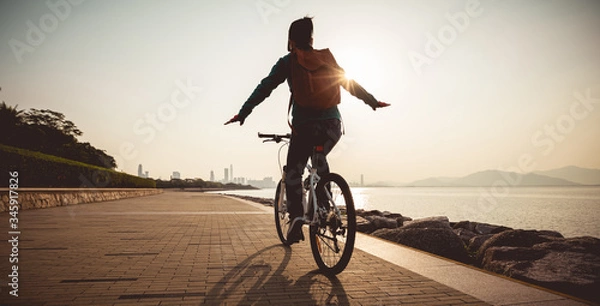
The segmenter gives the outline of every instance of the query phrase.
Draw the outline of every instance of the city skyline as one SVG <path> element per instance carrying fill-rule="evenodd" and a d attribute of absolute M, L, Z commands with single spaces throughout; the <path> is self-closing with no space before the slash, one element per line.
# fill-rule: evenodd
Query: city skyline
<path fill-rule="evenodd" d="M 258 179 L 247 177 L 235 177 L 232 175 L 233 171 L 233 164 L 230 164 L 229 168 L 223 168 L 223 179 L 217 179 L 214 174 L 214 170 L 210 170 L 209 179 L 206 179 L 202 177 L 190 177 L 182 176 L 181 171 L 173 171 L 169 178 L 171 180 L 201 179 L 207 181 L 213 182 L 228 183 L 232 183 L 242 185 L 250 185 L 255 187 L 264 188 L 274 188 L 277 182 L 270 176 L 263 176 L 263 179 Z M 149 171 L 144 171 L 143 165 L 139 163 L 138 168 L 138 177 L 154 179 L 159 180 L 165 180 L 161 177 L 153 177 L 149 175 Z"/>
<path fill-rule="evenodd" d="M 79 138 L 115 157 L 119 170 L 135 175 L 139 164 L 145 165 L 152 177 L 168 178 L 177 170 L 184 177 L 209 178 L 211 169 L 220 176 L 222 168 L 236 164 L 234 177 L 280 177 L 277 144 L 263 144 L 256 133 L 289 133 L 286 114 L 289 91 L 284 82 L 247 119 L 244 125 L 222 126 L 238 109 L 279 58 L 286 54 L 287 30 L 292 21 L 306 15 L 315 16 L 314 47 L 330 49 L 341 66 L 379 100 L 391 103 L 390 107 L 375 112 L 345 92 L 340 107 L 346 133 L 329 156 L 332 170 L 357 183 L 363 174 L 366 184 L 378 181 L 409 182 L 435 176 L 458 177 L 489 169 L 524 172 L 574 166 L 600 170 L 600 68 L 600 14 L 600 1 L 519 2 L 462 0 L 402 1 L 268 1 L 224 1 L 124 2 L 50 0 L 45 1 L 1 1 L 0 55 L 0 100 L 23 109 L 51 109 L 62 113 L 85 133 Z M 285 161 L 285 148 L 280 159 Z"/>

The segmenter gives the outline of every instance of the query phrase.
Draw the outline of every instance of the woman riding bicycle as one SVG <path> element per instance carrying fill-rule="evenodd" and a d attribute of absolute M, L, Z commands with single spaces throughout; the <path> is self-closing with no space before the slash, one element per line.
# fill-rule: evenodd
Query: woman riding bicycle
<path fill-rule="evenodd" d="M 292 126 L 293 131 L 287 155 L 286 192 L 288 210 L 292 223 L 287 234 L 289 244 L 304 240 L 302 229 L 302 175 L 312 151 L 315 146 L 322 146 L 325 157 L 331 151 L 342 135 L 341 118 L 337 105 L 332 106 L 322 110 L 303 106 L 294 99 L 292 73 L 294 56 L 299 52 L 310 61 L 319 51 L 313 49 L 313 27 L 312 18 L 306 17 L 295 21 L 290 25 L 287 49 L 289 53 L 278 60 L 267 77 L 263 79 L 243 105 L 238 114 L 224 124 L 239 122 L 241 126 L 247 117 L 257 105 L 264 101 L 278 85 L 287 80 L 291 92 Z M 339 84 L 356 97 L 362 100 L 374 110 L 378 108 L 389 106 L 389 104 L 378 101 L 360 85 L 354 81 L 345 79 Z M 317 173 L 321 176 L 329 172 L 328 162 L 325 160 L 317 165 Z M 343 69 L 336 63 L 332 56 L 329 64 L 343 73 Z"/>

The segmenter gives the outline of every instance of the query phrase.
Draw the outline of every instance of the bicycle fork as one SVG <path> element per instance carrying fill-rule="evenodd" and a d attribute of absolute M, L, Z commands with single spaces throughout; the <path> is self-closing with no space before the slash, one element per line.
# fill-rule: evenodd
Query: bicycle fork
<path fill-rule="evenodd" d="M 278 199 L 278 203 L 275 203 L 275 205 L 278 205 L 278 211 L 281 212 L 285 213 L 288 211 L 283 211 L 284 206 L 283 203 L 283 198 L 285 197 L 286 191 L 286 183 L 285 185 L 286 179 L 286 168 L 284 165 L 283 169 L 282 178 L 281 182 L 282 182 L 280 189 L 280 195 Z"/>
<path fill-rule="evenodd" d="M 303 207 L 305 215 L 304 216 L 309 223 L 314 224 L 318 222 L 318 214 L 317 197 L 315 187 L 320 178 L 317 173 L 317 169 L 307 166 L 307 168 L 309 171 L 309 176 L 302 187 L 304 192 L 308 192 L 308 200 L 305 193 L 303 196 Z"/>

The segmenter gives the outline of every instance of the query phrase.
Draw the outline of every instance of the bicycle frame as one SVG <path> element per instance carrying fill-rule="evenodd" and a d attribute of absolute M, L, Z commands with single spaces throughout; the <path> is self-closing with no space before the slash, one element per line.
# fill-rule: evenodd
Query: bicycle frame
<path fill-rule="evenodd" d="M 304 215 L 305 219 L 309 221 L 304 223 L 309 223 L 310 225 L 314 225 L 319 223 L 318 212 L 317 197 L 315 189 L 316 185 L 320 179 L 320 177 L 317 173 L 317 169 L 313 167 L 308 163 L 306 167 L 309 171 L 309 184 L 310 188 L 308 191 L 308 198 L 306 201 L 307 207 L 304 208 Z M 312 220 L 308 220 L 308 213 L 311 208 L 313 212 L 312 216 Z M 330 199 L 332 195 L 328 195 Z M 311 164 L 313 159 L 311 158 Z M 306 188 L 303 185 L 302 188 Z"/>
<path fill-rule="evenodd" d="M 310 187 L 308 191 L 308 199 L 304 198 L 303 200 L 303 214 L 305 223 L 311 225 L 318 224 L 318 214 L 317 205 L 313 205 L 317 202 L 315 187 L 320 179 L 319 175 L 317 173 L 317 169 L 313 167 L 310 163 L 307 163 L 306 168 L 309 172 L 308 178 Z M 287 187 L 285 183 L 286 181 L 286 176 L 287 170 L 285 165 L 283 168 L 281 180 L 282 184 L 280 193 L 285 194 Z M 277 205 L 278 205 L 280 212 L 283 208 L 283 202 L 284 196 L 279 197 Z M 280 147 L 279 154 L 281 153 L 281 148 L 282 148 L 290 143 L 284 140 L 285 143 Z M 313 214 L 312 220 L 309 220 L 309 211 L 312 210 Z M 331 200 L 331 195 L 327 193 L 327 197 Z M 311 157 L 311 162 L 314 157 L 315 156 Z M 281 155 L 278 159 L 281 160 Z M 303 185 L 302 188 L 306 188 Z M 304 193 L 302 196 L 305 197 Z M 278 163 L 281 164 L 281 161 Z M 305 201 L 306 205 L 304 205 Z"/>
<path fill-rule="evenodd" d="M 317 198 L 315 187 L 321 177 L 317 173 L 317 169 L 312 166 L 317 157 L 316 151 L 311 157 L 311 162 L 306 165 L 309 175 L 307 178 L 309 180 L 308 199 L 303 193 L 303 215 L 305 224 L 314 225 L 319 224 Z M 273 140 L 268 139 L 264 142 L 270 141 L 283 142 L 283 143 L 278 152 L 280 169 L 283 169 L 281 180 L 282 184 L 280 193 L 285 194 L 287 187 L 285 183 L 286 181 L 287 166 L 281 167 L 281 149 L 287 145 L 289 145 L 289 142 L 280 137 Z M 283 197 L 279 197 L 277 205 L 281 212 L 283 209 Z M 327 199 L 332 203 L 332 198 L 330 193 L 326 192 Z M 339 209 L 334 204 L 335 208 L 336 214 L 341 215 Z M 309 219 L 309 213 L 312 209 L 312 219 Z M 306 189 L 304 185 L 302 188 Z"/>
<path fill-rule="evenodd" d="M 320 177 L 317 172 L 317 168 L 312 166 L 318 158 L 318 154 L 322 154 L 315 151 L 311 157 L 311 162 L 306 165 L 309 174 L 306 179 L 309 181 L 309 186 L 307 195 L 301 195 L 304 197 L 303 204 L 306 203 L 303 207 L 303 211 L 304 223 L 310 225 L 319 225 L 321 219 L 319 217 L 319 208 L 316 204 L 318 200 L 315 188 L 320 179 Z M 330 192 L 325 189 L 325 195 L 327 199 L 333 206 L 336 214 L 340 219 L 342 214 L 333 200 Z M 286 168 L 284 167 L 282 173 L 282 185 L 281 192 L 286 192 L 287 187 L 285 183 L 286 175 Z M 278 205 L 280 210 L 283 208 L 283 197 L 280 197 Z M 312 211 L 312 218 L 310 218 L 309 211 Z M 306 185 L 301 187 L 306 190 Z"/>

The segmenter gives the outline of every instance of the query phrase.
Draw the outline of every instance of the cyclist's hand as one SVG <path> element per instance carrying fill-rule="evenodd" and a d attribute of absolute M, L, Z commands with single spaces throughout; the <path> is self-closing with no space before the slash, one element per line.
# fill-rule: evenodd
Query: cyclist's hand
<path fill-rule="evenodd" d="M 240 122 L 240 126 L 243 125 L 243 124 L 245 120 L 244 119 L 240 119 L 239 116 L 239 115 L 235 115 L 235 116 L 225 123 L 224 125 L 226 125 L 236 122 Z"/>
<path fill-rule="evenodd" d="M 390 106 L 391 104 L 379 101 L 378 102 L 378 103 L 376 107 L 377 108 L 381 108 Z"/>
<path fill-rule="evenodd" d="M 380 108 L 391 106 L 389 105 L 392 105 L 384 102 L 378 101 L 378 103 L 374 106 L 372 106 L 373 110 L 377 110 L 375 109 Z"/>

